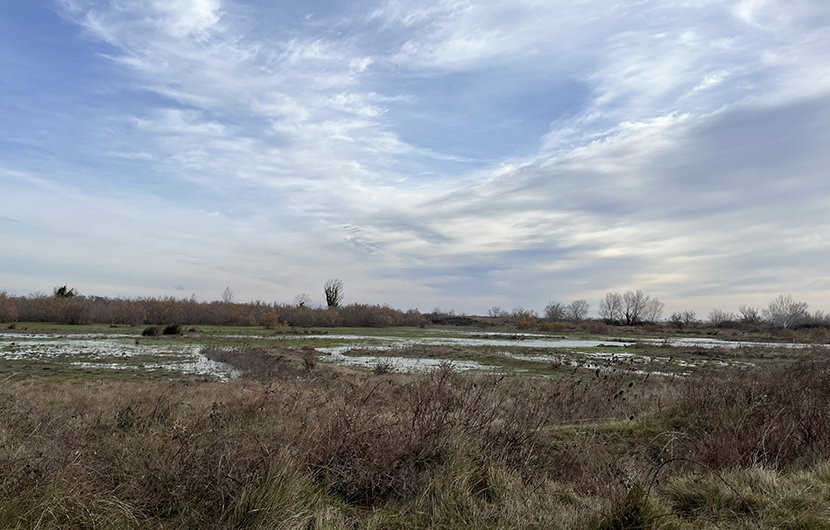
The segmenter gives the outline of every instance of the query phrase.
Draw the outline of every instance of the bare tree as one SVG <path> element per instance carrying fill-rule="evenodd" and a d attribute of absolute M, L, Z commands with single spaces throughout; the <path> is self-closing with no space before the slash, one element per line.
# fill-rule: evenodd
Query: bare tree
<path fill-rule="evenodd" d="M 590 309 L 590 305 L 588 301 L 584 299 L 579 299 L 571 302 L 565 309 L 565 313 L 567 320 L 577 323 L 583 321 L 588 315 Z"/>
<path fill-rule="evenodd" d="M 680 312 L 675 312 L 670 316 L 669 321 L 679 329 L 683 329 L 685 327 L 693 325 L 697 322 L 696 318 L 696 314 L 694 310 L 687 310 Z"/>
<path fill-rule="evenodd" d="M 642 320 L 648 322 L 657 322 L 662 316 L 663 311 L 666 305 L 657 298 L 649 298 L 648 295 L 642 314 Z"/>
<path fill-rule="evenodd" d="M 815 310 L 810 319 L 810 323 L 814 325 L 826 327 L 830 327 L 830 314 L 826 313 L 821 310 Z"/>
<path fill-rule="evenodd" d="M 771 301 L 767 309 L 763 310 L 764 318 L 776 327 L 790 328 L 803 322 L 809 318 L 808 304 L 803 302 L 798 302 L 793 299 L 791 295 L 782 295 Z"/>
<path fill-rule="evenodd" d="M 640 290 L 635 291 L 629 291 L 624 294 L 622 298 L 622 311 L 625 322 L 628 325 L 636 324 L 641 322 L 649 302 L 649 297 Z"/>
<path fill-rule="evenodd" d="M 307 308 L 311 304 L 311 300 L 310 296 L 306 293 L 302 293 L 294 296 L 294 303 L 296 307 L 301 308 Z"/>
<path fill-rule="evenodd" d="M 735 320 L 735 315 L 732 313 L 713 308 L 708 316 L 708 321 L 712 326 L 718 327 Z"/>
<path fill-rule="evenodd" d="M 607 322 L 610 323 L 622 321 L 623 317 L 622 306 L 622 296 L 616 292 L 610 292 L 606 294 L 605 298 L 600 301 L 598 309 L 598 313 L 601 318 Z"/>
<path fill-rule="evenodd" d="M 224 303 L 229 303 L 227 304 L 233 303 L 234 299 L 234 293 L 232 289 L 228 286 L 226 286 L 226 288 L 222 291 L 221 296 L 221 298 Z"/>
<path fill-rule="evenodd" d="M 738 309 L 740 316 L 740 322 L 744 324 L 756 324 L 762 321 L 761 313 L 759 309 L 748 306 L 742 305 Z"/>
<path fill-rule="evenodd" d="M 526 319 L 534 319 L 539 317 L 535 310 L 526 309 L 520 305 L 513 308 L 510 315 L 513 319 L 517 320 Z"/>
<path fill-rule="evenodd" d="M 566 315 L 565 308 L 562 303 L 558 302 L 554 300 L 551 300 L 544 309 L 544 316 L 545 320 L 553 322 L 565 321 Z"/>
<path fill-rule="evenodd" d="M 661 317 L 665 305 L 656 298 L 652 298 L 641 291 L 627 291 L 623 296 L 615 292 L 606 294 L 605 298 L 599 302 L 599 316 L 608 322 L 621 322 L 627 325 L 634 325 L 645 321 L 650 322 L 657 321 Z"/>
<path fill-rule="evenodd" d="M 327 305 L 330 308 L 336 308 L 342 303 L 343 297 L 343 282 L 339 279 L 328 279 L 324 285 L 324 292 Z"/>
<path fill-rule="evenodd" d="M 494 306 L 488 310 L 488 316 L 495 318 L 505 318 L 509 316 L 509 312 L 505 310 L 498 306 Z"/>
<path fill-rule="evenodd" d="M 686 326 L 690 326 L 693 324 L 697 323 L 696 314 L 694 310 L 687 310 L 682 312 L 682 316 L 683 322 Z"/>

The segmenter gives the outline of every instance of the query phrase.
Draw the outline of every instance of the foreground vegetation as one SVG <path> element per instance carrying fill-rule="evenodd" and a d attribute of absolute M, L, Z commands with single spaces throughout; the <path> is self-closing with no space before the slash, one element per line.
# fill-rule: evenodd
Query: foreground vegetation
<path fill-rule="evenodd" d="M 244 377 L 231 383 L 87 381 L 59 382 L 45 378 L 6 378 L 0 385 L 0 527 L 9 528 L 550 528 L 579 529 L 670 528 L 830 528 L 830 364 L 819 349 L 761 368 L 699 369 L 686 378 L 580 370 L 577 377 L 528 377 L 457 373 L 448 365 L 421 375 L 363 373 L 320 363 L 313 349 L 215 349 L 210 355 L 238 366 Z"/>

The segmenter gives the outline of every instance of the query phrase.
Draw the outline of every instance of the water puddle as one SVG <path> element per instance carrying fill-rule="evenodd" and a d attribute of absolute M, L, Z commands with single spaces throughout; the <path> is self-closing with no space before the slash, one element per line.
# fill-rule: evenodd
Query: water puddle
<path fill-rule="evenodd" d="M 387 367 L 391 371 L 405 373 L 419 373 L 433 370 L 448 363 L 456 371 L 489 370 L 493 369 L 474 361 L 462 360 L 452 360 L 433 358 L 421 358 L 386 356 L 348 356 L 340 354 L 332 354 L 331 361 L 348 366 L 372 369 L 380 365 Z"/>
<path fill-rule="evenodd" d="M 155 371 L 165 371 L 173 374 L 206 376 L 221 381 L 229 381 L 240 374 L 230 365 L 209 360 L 201 354 L 198 346 L 183 344 L 157 344 L 137 343 L 134 336 L 113 335 L 101 336 L 76 335 L 77 339 L 67 335 L 22 335 L 0 334 L 0 354 L 4 359 L 14 361 L 47 361 L 82 370 Z"/>

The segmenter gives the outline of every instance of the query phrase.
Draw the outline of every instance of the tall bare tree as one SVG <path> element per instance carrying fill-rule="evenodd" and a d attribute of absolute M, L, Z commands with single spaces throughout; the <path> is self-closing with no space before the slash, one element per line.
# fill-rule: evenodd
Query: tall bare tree
<path fill-rule="evenodd" d="M 324 292 L 327 305 L 330 308 L 336 308 L 343 302 L 343 290 L 344 289 L 342 280 L 338 279 L 328 279 L 324 285 Z"/>
<path fill-rule="evenodd" d="M 641 322 L 650 300 L 648 296 L 641 290 L 629 291 L 624 294 L 622 298 L 622 311 L 625 322 L 628 325 L 636 324 Z"/>
<path fill-rule="evenodd" d="M 623 317 L 622 306 L 622 296 L 616 292 L 610 292 L 599 302 L 598 313 L 601 318 L 610 323 L 622 321 Z"/>
<path fill-rule="evenodd" d="M 767 308 L 763 312 L 765 319 L 770 322 L 773 326 L 786 328 L 790 328 L 807 320 L 810 316 L 807 303 L 795 301 L 791 295 L 784 295 L 782 294 L 772 301 Z"/>
<path fill-rule="evenodd" d="M 741 305 L 738 309 L 740 315 L 740 322 L 744 324 L 756 324 L 762 322 L 761 312 L 756 308 L 749 306 Z"/>
<path fill-rule="evenodd" d="M 235 295 L 233 290 L 229 286 L 225 286 L 227 287 L 222 291 L 221 296 L 222 301 L 229 304 L 233 303 Z"/>
<path fill-rule="evenodd" d="M 583 321 L 588 315 L 590 309 L 590 305 L 588 301 L 584 299 L 579 299 L 573 301 L 565 307 L 565 313 L 567 320 L 576 323 Z"/>
<path fill-rule="evenodd" d="M 562 303 L 558 302 L 554 300 L 551 300 L 544 309 L 544 316 L 545 320 L 553 322 L 557 322 L 566 320 L 566 313 L 565 308 Z"/>
<path fill-rule="evenodd" d="M 709 323 L 715 327 L 719 327 L 731 321 L 735 320 L 735 314 L 728 312 L 715 308 L 709 313 L 708 319 Z"/>
<path fill-rule="evenodd" d="M 608 293 L 600 303 L 598 312 L 600 317 L 608 322 L 620 322 L 630 326 L 644 322 L 653 322 L 659 320 L 666 305 L 656 298 L 652 298 L 641 291 L 629 291 L 622 295 L 616 292 Z"/>

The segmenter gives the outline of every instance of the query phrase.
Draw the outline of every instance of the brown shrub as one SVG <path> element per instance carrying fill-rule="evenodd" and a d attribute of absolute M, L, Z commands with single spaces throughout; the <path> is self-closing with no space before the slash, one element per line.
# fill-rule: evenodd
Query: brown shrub
<path fill-rule="evenodd" d="M 539 331 L 560 333 L 570 331 L 572 331 L 577 328 L 575 324 L 564 322 L 541 322 L 537 328 Z"/>
<path fill-rule="evenodd" d="M 586 330 L 589 334 L 604 335 L 610 333 L 611 327 L 607 324 L 603 322 L 599 321 L 592 321 L 581 324 L 580 327 Z"/>

